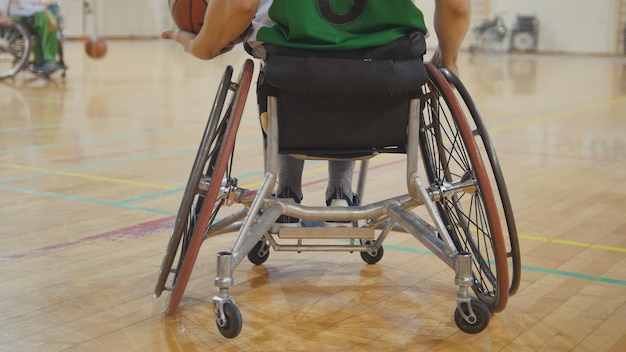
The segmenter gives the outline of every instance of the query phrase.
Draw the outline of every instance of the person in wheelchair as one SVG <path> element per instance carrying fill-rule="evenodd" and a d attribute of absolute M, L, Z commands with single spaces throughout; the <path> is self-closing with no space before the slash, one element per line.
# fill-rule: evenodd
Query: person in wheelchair
<path fill-rule="evenodd" d="M 231 49 L 238 42 L 245 41 L 246 51 L 256 58 L 263 60 L 267 58 L 266 46 L 270 45 L 299 50 L 308 50 L 324 52 L 337 52 L 382 47 L 416 32 L 426 35 L 427 31 L 421 10 L 410 0 L 222 0 L 211 0 L 207 7 L 203 26 L 197 35 L 179 30 L 165 31 L 161 37 L 165 39 L 172 39 L 180 43 L 187 52 L 201 59 L 209 60 Z M 458 50 L 469 26 L 470 14 L 469 0 L 435 0 L 434 28 L 439 42 L 430 62 L 458 74 L 457 61 Z M 359 205 L 359 198 L 352 190 L 352 179 L 355 161 L 329 161 L 329 180 L 326 191 L 326 205 Z M 282 153 L 279 157 L 278 178 L 278 198 L 291 198 L 299 204 L 303 197 L 301 184 L 304 161 Z M 267 111 L 266 100 L 268 88 L 263 79 L 262 69 L 256 90 L 261 118 Z M 300 220 L 282 215 L 277 222 L 285 226 L 298 226 Z M 333 225 L 344 227 L 345 223 Z"/>
<path fill-rule="evenodd" d="M 0 0 L 0 9 L 7 9 L 10 16 L 10 20 L 24 24 L 33 34 L 35 38 L 35 44 L 33 47 L 34 60 L 32 70 L 42 74 L 48 74 L 63 68 L 55 63 L 58 54 L 59 46 L 57 34 L 58 25 L 54 7 L 57 6 L 57 0 Z M 6 18 L 7 14 L 4 14 L 5 20 L 0 20 L 0 24 L 7 26 L 11 23 Z"/>

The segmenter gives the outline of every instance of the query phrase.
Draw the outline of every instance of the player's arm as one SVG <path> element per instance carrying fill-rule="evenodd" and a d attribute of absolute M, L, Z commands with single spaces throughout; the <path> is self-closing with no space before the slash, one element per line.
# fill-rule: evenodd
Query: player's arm
<path fill-rule="evenodd" d="M 435 0 L 435 4 L 434 25 L 439 45 L 431 61 L 438 66 L 447 68 L 457 74 L 458 74 L 457 62 L 458 52 L 469 26 L 470 16 L 470 0 Z"/>
<path fill-rule="evenodd" d="M 218 55 L 242 34 L 250 25 L 256 13 L 260 0 L 211 0 L 208 4 L 204 19 L 203 25 L 200 31 L 197 35 L 187 32 L 178 30 L 163 32 L 162 37 L 166 39 L 173 39 L 182 44 L 186 51 L 201 59 L 211 59 Z"/>

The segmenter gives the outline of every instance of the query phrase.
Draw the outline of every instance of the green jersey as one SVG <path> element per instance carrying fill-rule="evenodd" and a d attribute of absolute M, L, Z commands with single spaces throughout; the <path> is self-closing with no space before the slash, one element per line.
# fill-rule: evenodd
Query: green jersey
<path fill-rule="evenodd" d="M 293 48 L 316 50 L 351 50 L 386 45 L 404 36 L 410 31 L 418 30 L 427 33 L 422 13 L 411 0 L 261 0 L 258 11 L 252 24 L 253 31 L 247 41 L 251 48 L 254 56 L 264 58 L 263 43 Z"/>

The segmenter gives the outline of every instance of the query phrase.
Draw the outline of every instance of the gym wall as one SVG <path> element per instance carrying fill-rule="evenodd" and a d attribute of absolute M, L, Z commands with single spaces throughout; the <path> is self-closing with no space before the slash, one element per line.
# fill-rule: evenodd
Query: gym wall
<path fill-rule="evenodd" d="M 472 25 L 484 19 L 498 14 L 503 17 L 508 28 L 514 24 L 516 15 L 533 15 L 538 18 L 539 28 L 538 51 L 546 53 L 586 54 L 599 55 L 622 55 L 623 23 L 624 15 L 619 13 L 619 9 L 625 7 L 626 0 L 491 0 L 483 0 L 482 3 L 487 3 L 488 13 L 473 15 Z M 162 30 L 173 27 L 169 16 L 167 0 L 63 0 L 62 4 L 66 25 L 66 37 L 71 38 L 81 38 L 86 35 L 100 34 L 110 38 L 157 38 Z M 414 0 L 424 11 L 428 26 L 432 29 L 432 16 L 434 9 L 434 0 Z M 94 11 L 83 20 L 83 5 L 86 1 Z M 436 37 L 433 31 L 428 39 L 429 46 L 436 46 Z M 470 31 L 463 45 L 468 48 L 473 38 Z M 477 8 L 482 1 L 472 1 Z"/>

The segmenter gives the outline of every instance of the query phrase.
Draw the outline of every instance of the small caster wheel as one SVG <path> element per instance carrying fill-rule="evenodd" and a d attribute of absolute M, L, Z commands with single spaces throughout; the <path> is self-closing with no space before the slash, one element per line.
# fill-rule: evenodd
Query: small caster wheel
<path fill-rule="evenodd" d="M 376 251 L 372 253 L 370 252 L 360 252 L 361 258 L 368 264 L 375 264 L 379 262 L 382 258 L 384 253 L 384 250 L 382 246 Z M 370 241 L 366 241 L 365 244 L 370 244 Z"/>
<path fill-rule="evenodd" d="M 223 306 L 225 321 L 221 322 L 218 320 L 216 321 L 217 327 L 220 332 L 224 337 L 229 338 L 233 338 L 239 335 L 241 331 L 243 323 L 241 314 L 237 306 L 231 303 L 225 303 Z"/>
<path fill-rule="evenodd" d="M 482 302 L 477 300 L 472 299 L 470 304 L 475 316 L 475 321 L 469 322 L 465 319 L 459 310 L 459 307 L 456 308 L 454 314 L 454 319 L 457 326 L 460 330 L 466 333 L 472 334 L 476 334 L 481 332 L 488 326 L 490 318 L 490 312 L 486 305 Z M 466 305 L 461 305 L 463 308 L 463 312 L 465 316 L 470 315 Z"/>
<path fill-rule="evenodd" d="M 262 238 L 253 248 L 248 254 L 247 256 L 250 262 L 256 265 L 260 265 L 264 263 L 268 259 L 270 251 L 269 252 L 270 245 Z"/>

